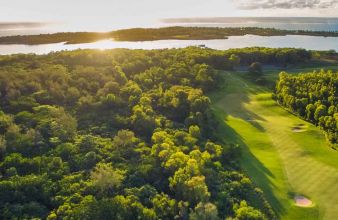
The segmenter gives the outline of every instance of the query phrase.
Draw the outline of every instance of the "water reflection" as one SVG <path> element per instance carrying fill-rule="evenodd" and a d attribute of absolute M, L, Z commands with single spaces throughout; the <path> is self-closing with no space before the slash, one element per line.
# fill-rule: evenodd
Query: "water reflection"
<path fill-rule="evenodd" d="M 338 51 L 338 38 L 330 37 L 300 36 L 296 35 L 284 36 L 276 36 L 268 37 L 249 35 L 239 36 L 229 37 L 229 39 L 209 40 L 164 40 L 154 41 L 132 42 L 121 42 L 109 40 L 99 41 L 93 43 L 75 44 L 66 44 L 62 43 L 38 45 L 0 45 L 0 54 L 29 53 L 44 54 L 54 51 L 82 49 L 110 49 L 117 48 L 140 49 L 153 49 L 176 48 L 181 48 L 189 46 L 205 45 L 207 47 L 215 49 L 223 50 L 231 48 L 238 48 L 258 46 L 261 47 L 270 47 L 274 48 L 289 47 L 302 48 L 312 50 L 330 50 L 332 49 Z"/>

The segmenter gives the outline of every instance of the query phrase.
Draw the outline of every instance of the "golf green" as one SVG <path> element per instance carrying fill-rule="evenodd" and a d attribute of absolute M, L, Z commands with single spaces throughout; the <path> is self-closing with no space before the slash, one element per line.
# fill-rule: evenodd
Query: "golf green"
<path fill-rule="evenodd" d="M 329 148 L 321 130 L 313 125 L 295 116 L 278 105 L 272 98 L 272 91 L 264 87 L 255 85 L 245 78 L 245 73 L 235 72 L 222 72 L 225 82 L 223 87 L 216 92 L 209 95 L 212 101 L 214 110 L 221 122 L 218 133 L 224 142 L 240 144 L 242 154 L 240 162 L 242 168 L 246 173 L 262 190 L 278 216 L 282 219 L 338 219 L 338 152 Z M 296 205 L 295 199 L 303 196 L 310 200 L 311 205 L 303 207 Z M 274 74 L 278 75 L 277 70 Z"/>

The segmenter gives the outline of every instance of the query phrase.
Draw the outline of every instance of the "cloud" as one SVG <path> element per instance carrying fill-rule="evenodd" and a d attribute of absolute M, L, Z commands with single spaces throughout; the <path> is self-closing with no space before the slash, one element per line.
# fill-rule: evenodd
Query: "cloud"
<path fill-rule="evenodd" d="M 0 22 L 0 29 L 6 30 L 19 29 L 28 29 L 39 28 L 47 25 L 49 23 L 37 22 Z"/>
<path fill-rule="evenodd" d="M 338 5 L 338 0 L 233 0 L 235 4 L 236 4 L 238 8 L 247 10 L 260 9 L 302 9 L 306 8 L 315 9 L 325 9 L 334 7 Z"/>

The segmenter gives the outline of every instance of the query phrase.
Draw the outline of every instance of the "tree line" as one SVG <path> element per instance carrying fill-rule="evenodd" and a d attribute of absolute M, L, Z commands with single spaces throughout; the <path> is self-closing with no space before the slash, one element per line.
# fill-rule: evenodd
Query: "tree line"
<path fill-rule="evenodd" d="M 31 45 L 38 44 L 60 43 L 65 42 L 69 44 L 85 43 L 94 42 L 100 40 L 105 40 L 113 39 L 119 41 L 141 41 L 164 40 L 168 40 L 172 39 L 179 40 L 199 40 L 222 39 L 226 39 L 230 36 L 243 36 L 248 34 L 262 36 L 274 36 L 299 35 L 333 37 L 338 37 L 338 31 L 317 31 L 295 30 L 282 30 L 271 28 L 245 27 L 237 28 L 236 27 L 232 28 L 228 27 L 224 28 L 214 27 L 183 27 L 177 26 L 175 27 L 151 28 L 138 28 L 124 29 L 108 32 L 62 32 L 50 34 L 28 35 L 6 36 L 0 37 L 0 44 L 27 44 Z"/>
<path fill-rule="evenodd" d="M 334 148 L 337 148 L 338 144 L 338 72 L 330 71 L 323 71 L 308 73 L 304 73 L 296 75 L 288 74 L 284 72 L 280 73 L 279 80 L 276 87 L 276 98 L 279 103 L 303 118 L 317 125 L 326 132 L 326 136 Z"/>

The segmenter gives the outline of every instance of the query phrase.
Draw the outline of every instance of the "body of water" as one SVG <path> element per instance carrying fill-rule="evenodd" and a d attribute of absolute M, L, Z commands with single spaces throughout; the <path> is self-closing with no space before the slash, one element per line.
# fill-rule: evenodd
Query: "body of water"
<path fill-rule="evenodd" d="M 91 43 L 71 45 L 67 45 L 63 43 L 38 45 L 0 45 L 0 54 L 29 53 L 45 54 L 54 51 L 81 49 L 111 49 L 115 48 L 146 49 L 180 48 L 189 46 L 204 45 L 210 48 L 222 50 L 232 48 L 255 47 L 265 47 L 280 48 L 285 47 L 302 48 L 310 50 L 334 50 L 338 51 L 338 38 L 328 37 L 304 36 L 291 35 L 287 36 L 274 36 L 268 37 L 260 36 L 247 35 L 243 36 L 235 36 L 228 39 L 210 40 L 165 40 L 142 42 L 119 42 L 107 40 Z M 334 31 L 338 31 L 338 18 L 297 18 L 287 17 L 283 18 L 271 17 L 238 17 L 234 18 L 226 17 L 220 17 L 218 18 L 182 18 L 166 19 L 156 23 L 143 24 L 144 26 L 151 27 L 158 27 L 178 25 L 179 26 L 195 26 L 218 27 L 255 27 L 272 28 L 292 30 Z M 36 23 L 29 22 L 17 23 L 0 23 L 0 36 L 11 35 L 21 35 L 47 33 L 51 33 L 63 31 L 83 31 L 82 29 L 67 27 L 60 24 Z M 107 32 L 115 29 L 107 27 Z M 96 31 L 89 29 L 85 31 Z"/>
<path fill-rule="evenodd" d="M 253 47 L 257 46 L 262 47 L 281 48 L 285 47 L 300 48 L 311 50 L 334 50 L 338 51 L 338 38 L 330 37 L 302 36 L 298 35 L 278 36 L 270 36 L 272 37 L 249 35 L 239 36 L 229 37 L 229 39 L 207 40 L 167 40 L 149 41 L 135 42 L 117 41 L 107 40 L 90 43 L 78 44 L 70 44 L 58 43 L 54 44 L 32 45 L 0 45 L 0 54 L 4 55 L 20 53 L 29 53 L 44 54 L 55 51 L 82 49 L 112 49 L 116 48 L 139 49 L 153 49 L 176 48 L 183 48 L 189 46 L 205 45 L 207 47 L 220 50 L 224 50 L 232 48 L 236 48 Z"/>

